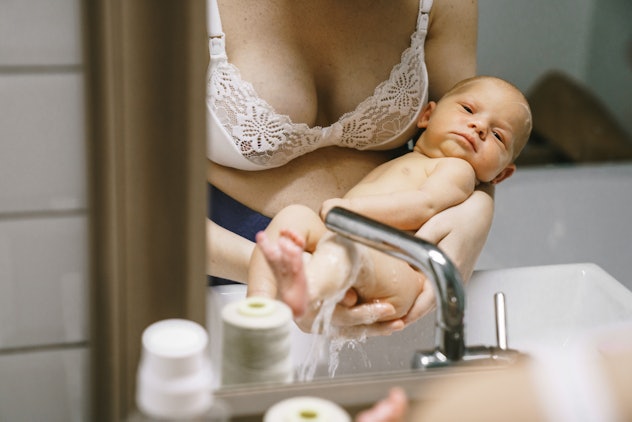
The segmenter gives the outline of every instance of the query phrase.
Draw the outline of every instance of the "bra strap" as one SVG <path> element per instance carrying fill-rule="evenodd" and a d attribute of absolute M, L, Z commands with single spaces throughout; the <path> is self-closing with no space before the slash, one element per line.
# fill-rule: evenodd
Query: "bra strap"
<path fill-rule="evenodd" d="M 207 30 L 209 38 L 209 51 L 211 59 L 211 65 L 215 60 L 213 59 L 226 58 L 225 43 L 225 38 L 222 27 L 217 0 L 207 0 Z"/>
<path fill-rule="evenodd" d="M 428 16 L 433 4 L 433 0 L 420 0 L 419 7 L 419 11 L 417 23 L 417 30 L 423 29 L 427 30 Z M 211 0 L 214 1 L 216 0 Z"/>
<path fill-rule="evenodd" d="M 218 7 L 217 0 L 207 0 L 207 30 L 209 37 L 219 37 L 223 35 L 221 20 Z"/>
<path fill-rule="evenodd" d="M 433 0 L 420 0 L 420 13 L 429 13 L 431 9 L 433 2 Z M 214 1 L 216 0 L 211 0 Z"/>

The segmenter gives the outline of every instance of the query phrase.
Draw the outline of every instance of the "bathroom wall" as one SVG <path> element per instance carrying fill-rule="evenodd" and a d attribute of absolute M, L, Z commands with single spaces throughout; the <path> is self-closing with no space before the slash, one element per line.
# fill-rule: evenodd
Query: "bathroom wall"
<path fill-rule="evenodd" d="M 612 111 L 627 132 L 632 135 L 632 24 L 632 3 L 628 0 L 601 0 L 595 10 L 593 29 L 593 34 L 590 41 L 587 65 L 587 81 L 598 92 L 601 97 L 606 99 Z"/>
<path fill-rule="evenodd" d="M 479 0 L 478 64 L 480 73 L 496 75 L 510 80 L 527 94 L 537 80 L 547 72 L 553 70 L 561 71 L 591 88 L 596 96 L 603 102 L 618 120 L 622 127 L 632 136 L 632 75 L 632 27 L 629 23 L 632 19 L 632 3 L 628 0 L 557 0 L 553 2 L 546 0 L 535 0 L 527 2 L 511 2 L 500 0 Z"/>
<path fill-rule="evenodd" d="M 86 165 L 84 122 L 84 96 L 80 27 L 81 14 L 78 0 L 10 0 L 1 2 L 0 21 L 0 421 L 83 421 L 88 419 L 88 381 L 87 254 Z"/>
<path fill-rule="evenodd" d="M 500 76 L 509 79 L 525 92 L 531 87 L 538 78 L 551 69 L 560 70 L 579 80 L 586 80 L 589 48 L 589 41 L 592 35 L 592 15 L 596 6 L 596 0 L 535 0 L 524 2 L 497 0 L 478 0 L 479 10 L 478 65 L 480 73 Z"/>
<path fill-rule="evenodd" d="M 625 286 L 632 291 L 632 262 L 629 255 L 632 250 L 632 226 L 629 221 L 632 210 L 632 164 L 564 166 L 520 169 L 510 178 L 497 186 L 494 221 L 486 244 L 477 265 L 477 269 L 492 269 L 588 262 L 597 264 Z"/>

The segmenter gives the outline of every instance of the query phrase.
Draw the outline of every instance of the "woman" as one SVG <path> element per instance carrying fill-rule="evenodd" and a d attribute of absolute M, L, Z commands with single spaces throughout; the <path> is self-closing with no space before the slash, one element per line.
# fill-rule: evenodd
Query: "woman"
<path fill-rule="evenodd" d="M 212 221 L 207 221 L 208 273 L 213 276 L 245 282 L 255 233 L 264 228 L 269 218 L 289 204 L 303 204 L 317 211 L 325 199 L 342 196 L 372 169 L 391 158 L 415 134 L 417 117 L 427 100 L 436 100 L 458 81 L 474 75 L 476 70 L 477 1 L 432 0 L 347 0 L 343 2 L 334 0 L 237 0 L 223 1 L 209 0 L 211 63 L 209 71 L 209 154 L 208 181 L 214 187 L 211 202 Z M 489 192 L 478 190 L 463 204 L 440 213 L 423 226 L 418 235 L 437 244 L 451 257 L 466 280 L 470 276 L 491 224 L 493 201 Z M 336 324 L 355 326 L 367 324 L 372 334 L 388 333 L 416 320 L 431 309 L 434 301 L 431 290 L 425 287 L 404 318 L 387 321 L 397 311 L 379 302 L 354 306 L 354 296 L 350 295 L 336 313 Z M 389 262 L 401 277 L 417 280 L 421 276 L 406 264 Z"/>

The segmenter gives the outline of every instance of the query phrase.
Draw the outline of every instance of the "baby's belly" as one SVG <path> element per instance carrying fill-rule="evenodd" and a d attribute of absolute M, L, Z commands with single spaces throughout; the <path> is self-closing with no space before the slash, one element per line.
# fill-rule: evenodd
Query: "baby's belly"
<path fill-rule="evenodd" d="M 238 170 L 209 163 L 207 176 L 209 181 L 221 190 L 244 204 L 268 216 L 272 216 L 285 206 L 292 204 L 303 204 L 317 211 L 325 199 L 342 196 L 369 172 L 390 158 L 388 152 L 360 151 L 344 148 L 331 147 L 318 150 L 296 159 L 281 168 L 251 172 Z"/>

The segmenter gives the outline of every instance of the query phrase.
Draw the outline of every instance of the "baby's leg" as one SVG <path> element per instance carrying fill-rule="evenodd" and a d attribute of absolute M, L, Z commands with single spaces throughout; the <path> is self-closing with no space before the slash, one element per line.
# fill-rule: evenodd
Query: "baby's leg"
<path fill-rule="evenodd" d="M 305 245 L 304 239 L 294 232 L 284 229 L 279 232 L 279 236 L 277 242 L 275 243 L 269 239 L 265 232 L 258 233 L 256 239 L 259 246 L 277 282 L 277 290 L 281 298 L 292 310 L 295 317 L 302 316 L 306 309 L 308 300 L 307 283 L 304 269 L 303 256 Z"/>
<path fill-rule="evenodd" d="M 309 300 L 307 289 L 307 280 L 304 272 L 303 257 L 303 251 L 312 252 L 322 233 L 326 231 L 324 225 L 317 214 L 309 208 L 301 205 L 291 205 L 281 210 L 273 219 L 264 232 L 257 235 L 257 246 L 253 252 L 250 262 L 248 282 L 248 296 L 256 295 L 275 298 L 279 298 L 287 303 L 292 309 L 295 317 L 302 316 Z"/>
<path fill-rule="evenodd" d="M 257 235 L 257 243 L 276 282 L 278 296 L 292 309 L 297 323 L 301 329 L 307 332 L 319 331 L 325 329 L 329 330 L 332 313 L 337 303 L 342 303 L 346 306 L 351 306 L 357 302 L 357 294 L 349 289 L 355 280 L 355 276 L 361 263 L 357 261 L 354 244 L 347 240 L 336 240 L 336 236 L 329 233 L 322 236 L 315 249 L 310 248 L 312 254 L 308 261 L 304 260 L 305 239 L 296 232 L 288 229 L 282 229 L 277 234 L 276 243 L 263 232 Z M 320 312 L 323 306 L 326 311 Z M 318 326 L 313 325 L 318 321 Z"/>

